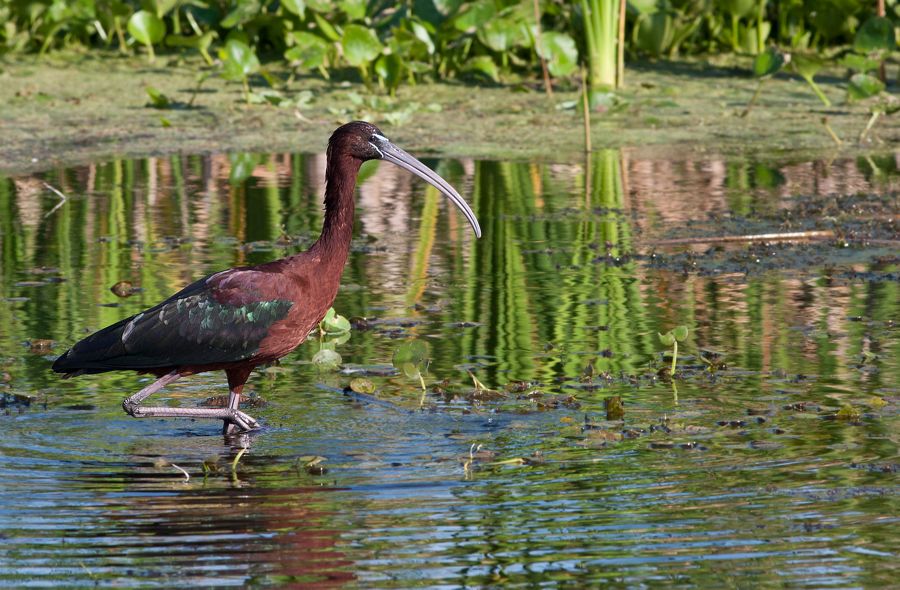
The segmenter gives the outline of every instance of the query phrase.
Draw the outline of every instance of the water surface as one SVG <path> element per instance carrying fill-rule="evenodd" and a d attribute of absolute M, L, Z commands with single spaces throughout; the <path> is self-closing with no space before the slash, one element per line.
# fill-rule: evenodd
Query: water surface
<path fill-rule="evenodd" d="M 357 325 L 348 341 L 336 344 L 343 370 L 324 372 L 309 362 L 323 344 L 313 338 L 277 366 L 259 369 L 248 384 L 262 431 L 226 442 L 212 421 L 133 419 L 121 412 L 121 400 L 149 381 L 125 372 L 63 380 L 49 370 L 52 360 L 85 334 L 146 308 L 207 273 L 279 257 L 310 245 L 321 225 L 324 158 L 320 155 L 218 155 L 122 160 L 0 180 L 0 422 L 0 586 L 125 586 L 440 587 L 520 585 L 883 587 L 897 579 L 897 406 L 900 382 L 897 156 L 814 162 L 644 158 L 639 152 L 603 151 L 582 162 L 429 161 L 472 202 L 485 234 L 476 242 L 463 218 L 432 189 L 389 164 L 363 169 L 354 246 L 335 308 Z M 221 372 L 183 379 L 157 396 L 160 403 L 192 407 L 228 392 Z M 390 367 L 396 347 L 413 337 L 429 343 L 428 392 Z M 673 385 L 657 333 L 688 325 Z M 375 401 L 341 391 L 360 374 L 377 386 Z M 607 420 L 605 400 L 617 395 L 625 402 L 624 420 Z M 124 279 L 139 291 L 120 299 L 109 288 Z M 468 371 L 501 395 L 475 390 Z M 752 240 L 759 234 L 793 234 L 794 240 Z"/>

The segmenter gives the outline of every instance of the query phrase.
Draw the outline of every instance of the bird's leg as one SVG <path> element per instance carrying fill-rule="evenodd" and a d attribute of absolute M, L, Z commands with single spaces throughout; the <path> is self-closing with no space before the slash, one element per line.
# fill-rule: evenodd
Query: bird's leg
<path fill-rule="evenodd" d="M 202 408 L 141 407 L 141 402 L 167 385 L 177 380 L 181 375 L 176 371 L 172 371 L 123 401 L 123 408 L 125 412 L 134 417 L 140 418 L 147 417 L 172 417 L 222 419 L 233 423 L 243 430 L 251 430 L 258 427 L 257 421 L 244 413 L 230 407 L 222 409 Z"/>
<path fill-rule="evenodd" d="M 144 409 L 139 406 L 146 398 L 155 393 L 164 387 L 180 378 L 180 374 L 176 371 L 172 371 L 158 379 L 138 392 L 127 398 L 123 402 L 123 408 L 125 412 L 134 417 L 138 417 L 136 413 Z"/>
<path fill-rule="evenodd" d="M 231 369 L 225 371 L 228 378 L 230 392 L 227 406 L 229 410 L 240 413 L 239 408 L 243 387 L 250 374 L 251 369 Z M 243 431 L 250 430 L 233 420 L 226 419 L 223 423 L 223 435 L 230 435 L 234 434 L 238 431 Z M 245 414 L 241 414 L 252 421 L 255 427 L 258 426 L 254 420 Z"/>

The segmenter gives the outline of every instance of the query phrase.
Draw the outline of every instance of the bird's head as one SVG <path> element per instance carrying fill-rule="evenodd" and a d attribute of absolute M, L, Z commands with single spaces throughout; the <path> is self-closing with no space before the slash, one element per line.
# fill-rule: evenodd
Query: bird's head
<path fill-rule="evenodd" d="M 386 160 L 418 176 L 439 190 L 460 209 L 472 226 L 476 237 L 481 237 L 481 229 L 475 214 L 459 193 L 444 179 L 413 156 L 393 144 L 376 126 L 364 121 L 353 121 L 342 126 L 335 130 L 330 139 L 328 149 L 329 159 L 340 153 L 346 154 L 362 162 L 375 159 Z"/>

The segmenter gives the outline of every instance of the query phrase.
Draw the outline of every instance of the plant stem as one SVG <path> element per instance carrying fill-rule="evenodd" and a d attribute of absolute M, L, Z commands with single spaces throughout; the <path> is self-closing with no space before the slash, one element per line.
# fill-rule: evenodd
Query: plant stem
<path fill-rule="evenodd" d="M 590 107 L 589 105 L 587 85 L 587 76 L 583 65 L 581 69 L 582 79 L 582 95 L 583 117 L 585 152 L 590 153 L 592 148 L 591 143 Z M 586 170 L 585 174 L 589 174 L 588 170 Z"/>
<path fill-rule="evenodd" d="M 148 43 L 147 45 L 148 53 L 148 60 L 151 64 L 155 62 L 155 54 L 152 43 Z"/>
<path fill-rule="evenodd" d="M 874 110 L 867 124 L 863 130 L 860 134 L 858 139 L 858 143 L 862 143 L 877 120 L 880 115 L 882 111 Z"/>
<path fill-rule="evenodd" d="M 626 14 L 626 0 L 620 0 L 619 6 L 618 21 L 617 57 L 616 78 L 616 88 L 622 88 L 624 85 L 624 52 L 625 36 Z"/>
<path fill-rule="evenodd" d="M 829 134 L 838 147 L 842 146 L 843 143 L 841 139 L 839 138 L 830 125 L 827 117 L 822 117 L 822 123 L 826 130 Z"/>
<path fill-rule="evenodd" d="M 804 78 L 817 96 L 827 108 L 832 106 L 831 102 L 828 98 L 822 91 L 818 85 L 816 84 L 811 76 L 809 77 L 804 76 Z"/>
<path fill-rule="evenodd" d="M 545 90 L 548 98 L 552 99 L 553 94 L 551 82 L 546 61 L 539 51 L 538 55 L 541 65 Z M 536 45 L 541 48 L 541 35 L 542 35 L 540 19 L 541 14 L 539 4 L 539 0 L 533 0 L 533 8 L 536 25 L 535 27 Z"/>
<path fill-rule="evenodd" d="M 676 339 L 673 344 L 672 364 L 670 373 L 672 377 L 674 377 L 676 370 L 677 357 L 678 347 L 678 343 Z"/>
<path fill-rule="evenodd" d="M 755 104 L 760 94 L 762 86 L 766 78 L 760 79 L 756 89 L 754 93 L 740 117 L 745 118 L 750 112 L 752 108 Z"/>
<path fill-rule="evenodd" d="M 245 94 L 245 100 L 247 104 L 250 104 L 250 89 L 248 79 L 245 75 L 242 80 Z"/>

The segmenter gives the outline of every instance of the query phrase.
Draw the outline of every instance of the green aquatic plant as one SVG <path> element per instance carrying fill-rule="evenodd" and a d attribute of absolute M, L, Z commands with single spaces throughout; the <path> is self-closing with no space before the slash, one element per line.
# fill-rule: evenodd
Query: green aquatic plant
<path fill-rule="evenodd" d="M 424 380 L 423 374 L 427 369 L 430 360 L 428 344 L 425 341 L 417 339 L 413 339 L 405 342 L 398 346 L 393 355 L 392 360 L 393 366 L 407 377 L 411 379 L 418 379 L 420 383 L 423 393 L 427 390 Z"/>
<path fill-rule="evenodd" d="M 676 371 L 678 348 L 678 343 L 683 342 L 687 339 L 689 332 L 688 327 L 684 325 L 680 325 L 664 334 L 658 334 L 660 342 L 665 346 L 672 346 L 672 363 L 669 375 L 674 376 Z"/>
<path fill-rule="evenodd" d="M 134 39 L 146 46 L 148 53 L 148 61 L 152 63 L 155 59 L 154 44 L 162 42 L 166 34 L 166 27 L 165 22 L 154 13 L 144 10 L 140 10 L 132 15 L 128 22 L 127 27 L 128 31 Z"/>
<path fill-rule="evenodd" d="M 251 94 L 248 77 L 260 71 L 260 63 L 254 49 L 244 41 L 236 38 L 228 39 L 224 48 L 220 50 L 219 56 L 223 64 L 221 75 L 223 79 L 231 81 L 238 81 L 242 83 L 244 89 L 245 99 L 248 105 L 251 101 Z"/>
<path fill-rule="evenodd" d="M 741 115 L 741 117 L 746 117 L 758 99 L 764 83 L 780 70 L 789 61 L 790 56 L 781 52 L 776 48 L 770 47 L 765 52 L 761 53 L 755 58 L 752 70 L 754 75 L 758 80 L 757 86 L 750 100 Z"/>

